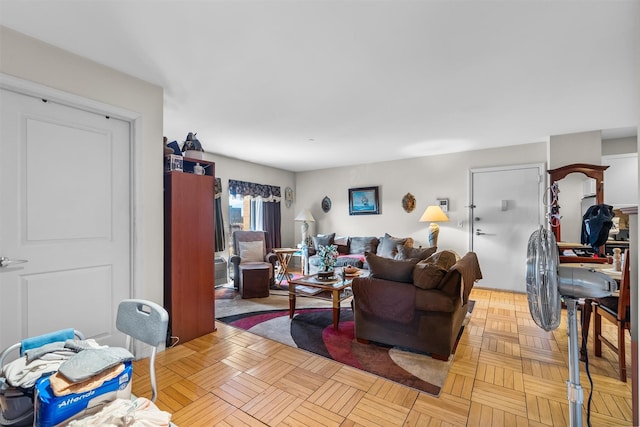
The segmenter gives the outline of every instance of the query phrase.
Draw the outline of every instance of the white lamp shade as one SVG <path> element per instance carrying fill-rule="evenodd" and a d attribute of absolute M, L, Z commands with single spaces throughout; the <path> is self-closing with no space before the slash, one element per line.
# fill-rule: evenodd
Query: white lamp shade
<path fill-rule="evenodd" d="M 448 222 L 449 220 L 447 216 L 444 212 L 440 207 L 435 205 L 431 205 L 426 208 L 419 221 L 422 222 Z"/>
<path fill-rule="evenodd" d="M 315 220 L 311 213 L 308 209 L 303 209 L 305 210 L 300 211 L 295 218 L 295 221 L 315 222 Z"/>

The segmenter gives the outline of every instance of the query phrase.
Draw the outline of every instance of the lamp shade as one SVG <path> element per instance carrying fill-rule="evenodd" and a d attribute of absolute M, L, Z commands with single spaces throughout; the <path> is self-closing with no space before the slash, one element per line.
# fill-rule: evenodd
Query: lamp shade
<path fill-rule="evenodd" d="M 431 205 L 426 208 L 419 221 L 422 222 L 448 222 L 449 220 L 447 216 L 442 209 L 438 206 L 434 205 Z"/>
<path fill-rule="evenodd" d="M 300 211 L 295 218 L 295 221 L 315 222 L 315 220 L 311 213 L 308 209 L 303 209 L 305 210 Z"/>

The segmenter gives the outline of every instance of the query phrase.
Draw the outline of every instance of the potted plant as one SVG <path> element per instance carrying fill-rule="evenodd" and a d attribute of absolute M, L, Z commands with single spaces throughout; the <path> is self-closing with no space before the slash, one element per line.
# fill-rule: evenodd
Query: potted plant
<path fill-rule="evenodd" d="M 326 279 L 332 277 L 334 273 L 334 267 L 336 263 L 338 256 L 337 245 L 327 245 L 325 246 L 319 246 L 318 251 L 318 255 L 320 260 L 319 267 L 320 270 L 318 274 L 318 279 Z"/>

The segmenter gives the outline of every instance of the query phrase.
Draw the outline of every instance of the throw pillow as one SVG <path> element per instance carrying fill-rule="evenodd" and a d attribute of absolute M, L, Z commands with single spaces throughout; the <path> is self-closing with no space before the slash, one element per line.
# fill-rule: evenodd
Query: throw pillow
<path fill-rule="evenodd" d="M 432 255 L 426 259 L 426 262 L 436 264 L 442 268 L 447 270 L 457 262 L 458 258 L 455 252 L 447 250 L 437 252 Z"/>
<path fill-rule="evenodd" d="M 426 259 L 435 253 L 438 247 L 420 248 L 416 248 L 408 247 L 404 245 L 396 245 L 397 253 L 395 257 L 396 260 L 415 258 L 422 260 Z"/>
<path fill-rule="evenodd" d="M 436 289 L 448 270 L 439 266 L 438 264 L 429 262 L 425 260 L 416 264 L 413 273 L 413 284 L 422 289 Z"/>
<path fill-rule="evenodd" d="M 249 241 L 247 242 L 238 242 L 239 248 L 240 253 L 241 263 L 254 262 L 264 262 L 264 243 L 261 241 Z"/>
<path fill-rule="evenodd" d="M 413 281 L 413 270 L 418 261 L 417 259 L 397 260 L 378 256 L 370 252 L 365 252 L 365 257 L 369 266 L 370 273 L 370 277 L 399 282 L 410 283 Z"/>
<path fill-rule="evenodd" d="M 326 246 L 334 244 L 334 242 L 335 232 L 330 234 L 313 236 L 312 241 L 313 239 L 314 250 L 318 251 L 320 246 Z"/>
<path fill-rule="evenodd" d="M 334 243 L 337 247 L 338 253 L 341 254 L 349 254 L 349 237 L 347 236 L 340 236 L 334 238 Z"/>
<path fill-rule="evenodd" d="M 423 289 L 433 289 L 437 288 L 441 281 L 452 266 L 456 263 L 457 259 L 456 254 L 452 251 L 445 250 L 443 251 L 434 253 L 426 259 L 418 263 L 414 269 L 413 276 L 413 281 L 414 285 Z"/>
<path fill-rule="evenodd" d="M 376 255 L 388 258 L 394 258 L 397 253 L 397 245 L 404 245 L 408 238 L 396 238 L 388 234 L 384 234 L 386 235 L 380 239 L 377 249 Z"/>
<path fill-rule="evenodd" d="M 378 237 L 351 237 L 350 240 L 349 254 L 363 254 L 366 252 L 370 252 L 375 254 L 377 248 L 378 242 Z"/>

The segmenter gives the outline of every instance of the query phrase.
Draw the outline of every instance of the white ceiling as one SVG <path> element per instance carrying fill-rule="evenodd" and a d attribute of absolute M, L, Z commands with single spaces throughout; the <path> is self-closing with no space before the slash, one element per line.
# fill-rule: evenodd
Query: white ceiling
<path fill-rule="evenodd" d="M 195 132 L 207 151 L 288 170 L 297 171 L 544 141 L 551 135 L 604 129 L 616 136 L 636 134 L 638 115 L 638 1 L 513 0 L 509 1 L 307 0 L 155 1 L 147 0 L 0 0 L 0 24 L 164 87 L 164 134 L 171 140 L 183 141 L 189 131 Z"/>

